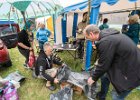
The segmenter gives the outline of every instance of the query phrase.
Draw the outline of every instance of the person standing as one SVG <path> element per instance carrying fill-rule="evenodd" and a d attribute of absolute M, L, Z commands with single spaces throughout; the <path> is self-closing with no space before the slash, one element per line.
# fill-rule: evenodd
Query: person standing
<path fill-rule="evenodd" d="M 107 93 L 108 93 L 110 82 L 108 78 L 106 72 L 101 78 L 101 90 L 98 92 L 97 97 L 99 100 L 105 100 L 106 98 Z M 108 29 L 109 27 L 108 23 L 108 19 L 106 18 L 103 19 L 103 24 L 99 26 L 100 31 L 101 30 Z"/>
<path fill-rule="evenodd" d="M 83 34 L 82 34 L 85 27 L 86 27 L 87 23 L 87 18 L 88 12 L 85 12 L 83 15 L 83 17 L 82 22 L 78 23 L 77 30 L 76 38 L 78 46 L 78 57 L 82 59 L 83 59 L 84 51 L 84 46 L 85 38 Z"/>
<path fill-rule="evenodd" d="M 100 31 L 101 30 L 109 28 L 109 24 L 108 26 L 107 22 L 108 24 L 108 20 L 109 19 L 105 18 L 104 17 L 103 24 L 99 26 Z"/>
<path fill-rule="evenodd" d="M 104 73 L 107 73 L 108 77 L 114 88 L 112 95 L 113 100 L 124 100 L 127 95 L 135 88 L 140 85 L 140 51 L 131 39 L 126 36 L 127 35 L 121 34 L 118 30 L 112 29 L 106 29 L 101 32 L 100 32 L 99 28 L 95 25 L 91 24 L 92 25 L 88 25 L 84 30 L 84 34 L 86 38 L 87 39 L 93 42 L 97 41 L 96 45 L 99 56 L 98 64 L 97 64 L 95 69 L 91 76 L 88 80 L 88 84 L 90 85 L 95 83 Z"/>
<path fill-rule="evenodd" d="M 41 22 L 40 27 L 37 32 L 36 34 L 36 38 L 38 42 L 40 50 L 43 50 L 43 44 L 46 42 L 48 42 L 48 38 L 51 34 L 51 33 L 47 28 L 46 30 L 44 23 L 43 25 Z"/>
<path fill-rule="evenodd" d="M 26 23 L 26 24 L 23 29 L 24 30 L 20 30 L 22 31 L 18 33 L 18 49 L 21 54 L 25 57 L 25 62 L 24 66 L 27 67 L 28 67 L 29 55 L 30 51 L 33 50 L 32 45 L 33 39 L 33 35 L 32 31 L 34 28 L 34 23 L 30 20 L 29 19 Z"/>
<path fill-rule="evenodd" d="M 129 25 L 128 31 L 127 31 L 123 33 L 127 35 L 127 36 L 133 40 L 136 45 L 139 43 L 139 35 L 140 29 L 140 25 L 138 21 L 139 20 L 139 16 L 137 15 L 132 15 L 134 16 L 130 16 L 128 21 Z"/>

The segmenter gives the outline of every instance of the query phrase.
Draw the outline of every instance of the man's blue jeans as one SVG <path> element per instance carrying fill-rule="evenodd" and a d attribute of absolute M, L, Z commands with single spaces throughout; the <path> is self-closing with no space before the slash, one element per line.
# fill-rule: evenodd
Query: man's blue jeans
<path fill-rule="evenodd" d="M 109 89 L 110 82 L 108 78 L 106 72 L 101 78 L 101 90 L 98 94 L 98 96 L 99 100 L 105 100 L 107 94 Z"/>
<path fill-rule="evenodd" d="M 125 97 L 129 96 L 127 95 L 130 94 L 131 90 L 126 91 L 121 93 L 122 94 L 118 94 L 114 89 L 112 92 L 112 100 L 125 100 Z"/>
<path fill-rule="evenodd" d="M 104 74 L 101 78 L 101 90 L 98 94 L 98 96 L 99 100 L 107 100 L 105 99 L 109 89 L 110 82 L 107 76 L 107 74 Z M 123 92 L 124 93 L 118 94 L 113 88 L 112 95 L 112 100 L 124 100 L 127 95 L 131 92 L 131 90 Z"/>

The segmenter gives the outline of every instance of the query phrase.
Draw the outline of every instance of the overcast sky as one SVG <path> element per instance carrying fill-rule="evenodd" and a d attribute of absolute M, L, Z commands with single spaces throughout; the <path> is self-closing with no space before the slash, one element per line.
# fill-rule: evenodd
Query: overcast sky
<path fill-rule="evenodd" d="M 65 7 L 75 4 L 81 2 L 86 1 L 84 0 L 59 0 L 62 6 Z"/>

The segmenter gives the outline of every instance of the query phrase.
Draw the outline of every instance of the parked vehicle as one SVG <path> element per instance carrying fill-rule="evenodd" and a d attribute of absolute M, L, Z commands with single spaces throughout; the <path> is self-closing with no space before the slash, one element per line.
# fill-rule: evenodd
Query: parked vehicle
<path fill-rule="evenodd" d="M 0 66 L 8 66 L 8 67 L 12 65 L 11 61 L 8 50 L 6 46 L 0 38 Z"/>
<path fill-rule="evenodd" d="M 17 33 L 20 31 L 19 26 L 19 25 L 11 21 L 0 21 L 0 38 L 4 43 L 7 47 L 8 49 L 16 47 L 17 43 Z"/>

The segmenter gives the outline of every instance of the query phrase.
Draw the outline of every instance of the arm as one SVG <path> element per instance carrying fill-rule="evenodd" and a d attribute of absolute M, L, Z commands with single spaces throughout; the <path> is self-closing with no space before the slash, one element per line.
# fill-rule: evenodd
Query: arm
<path fill-rule="evenodd" d="M 46 60 L 42 59 L 39 59 L 38 61 L 38 65 L 36 66 L 39 66 L 39 72 L 43 77 L 49 81 L 54 82 L 54 78 L 49 75 L 46 73 L 45 72 L 46 68 L 48 64 L 47 64 Z"/>
<path fill-rule="evenodd" d="M 79 25 L 83 23 L 80 22 L 77 27 L 76 31 L 78 34 L 82 34 L 83 30 L 81 25 Z"/>
<path fill-rule="evenodd" d="M 47 28 L 46 30 L 48 34 L 47 35 L 48 38 L 51 34 L 51 33 Z"/>
<path fill-rule="evenodd" d="M 104 73 L 108 71 L 111 66 L 112 62 L 113 61 L 116 48 L 114 45 L 116 45 L 112 42 L 110 41 L 105 41 L 101 43 L 100 44 L 98 48 L 99 52 L 99 58 L 98 63 L 94 72 L 92 75 L 92 79 L 95 81 L 97 81 Z"/>
<path fill-rule="evenodd" d="M 62 62 L 61 58 L 56 55 L 58 54 L 53 54 L 52 59 L 54 64 L 61 65 L 62 65 L 63 62 Z"/>
<path fill-rule="evenodd" d="M 31 47 L 29 47 L 23 44 L 23 42 L 25 38 L 23 33 L 18 33 L 18 46 L 19 46 L 25 49 L 30 50 L 31 50 Z"/>
<path fill-rule="evenodd" d="M 36 34 L 36 46 L 38 49 L 39 45 L 39 31 L 37 31 Z"/>
<path fill-rule="evenodd" d="M 25 49 L 30 50 L 33 48 L 27 46 L 20 42 L 19 41 L 18 46 L 19 46 Z"/>
<path fill-rule="evenodd" d="M 133 30 L 131 25 L 129 25 L 129 27 L 128 31 L 124 32 L 124 34 L 130 37 L 133 37 L 133 31 L 135 30 Z"/>
<path fill-rule="evenodd" d="M 36 36 L 36 40 L 38 40 L 39 36 L 39 32 L 37 30 Z"/>

